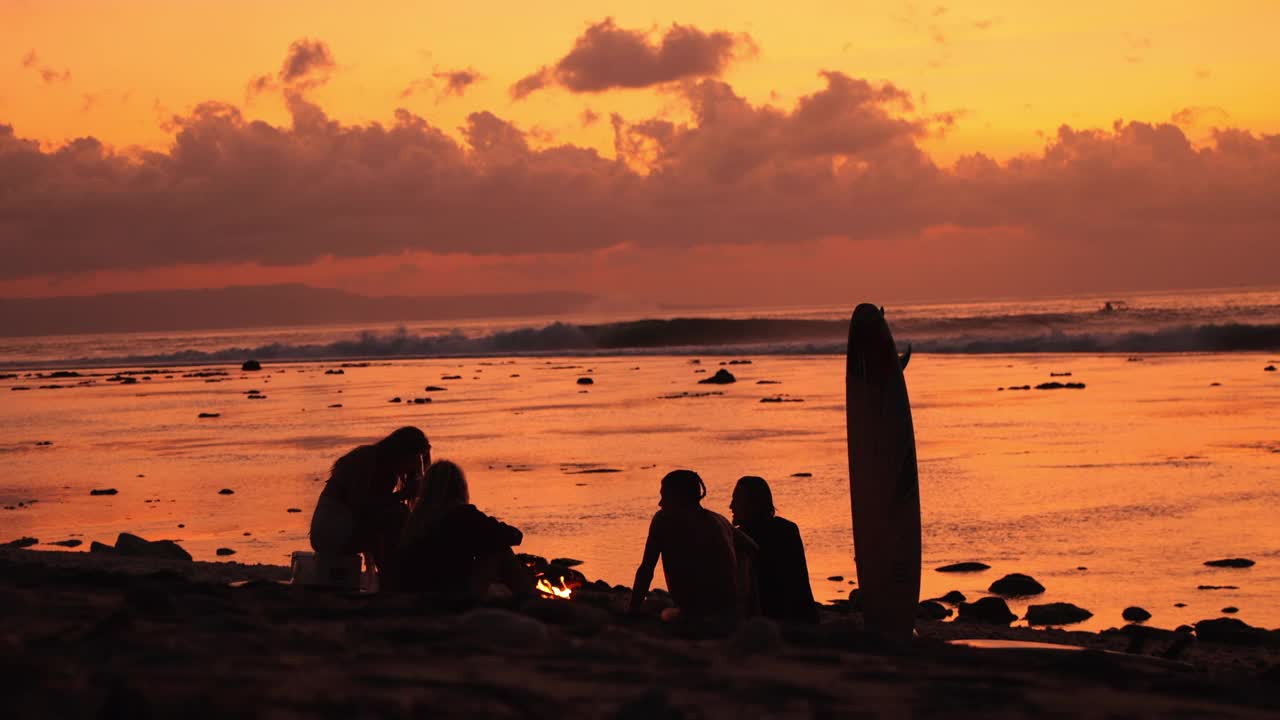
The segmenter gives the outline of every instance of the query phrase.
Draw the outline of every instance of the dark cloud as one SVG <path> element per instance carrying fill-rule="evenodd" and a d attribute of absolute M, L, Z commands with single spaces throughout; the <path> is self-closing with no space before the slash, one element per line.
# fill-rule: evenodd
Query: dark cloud
<path fill-rule="evenodd" d="M 322 41 L 304 38 L 292 42 L 277 77 L 283 85 L 292 87 L 313 86 L 327 81 L 329 74 L 337 67 L 333 55 L 327 44 Z"/>
<path fill-rule="evenodd" d="M 595 125 L 600 119 L 600 114 L 589 107 L 583 109 L 579 117 L 581 126 L 585 128 Z"/>
<path fill-rule="evenodd" d="M 429 91 L 435 87 L 435 82 L 433 78 L 421 78 L 411 81 L 399 95 L 400 99 L 406 99 L 415 95 Z"/>
<path fill-rule="evenodd" d="M 784 257 L 787 250 L 829 238 L 869 245 L 906 269 L 926 247 L 930 263 L 1019 262 L 1012 271 L 1024 278 L 1100 271 L 1146 278 L 1211 262 L 1239 275 L 1279 265 L 1280 136 L 1220 128 L 1195 145 L 1176 124 L 1118 123 L 1109 129 L 1060 128 L 1040 152 L 1001 162 L 976 154 L 941 168 L 919 146 L 949 118 L 920 113 L 906 91 L 828 71 L 821 87 L 787 108 L 749 102 L 721 80 L 706 79 L 679 86 L 690 119 L 611 117 L 617 158 L 570 144 L 531 142 L 537 135 L 489 112 L 472 113 L 456 137 L 401 109 L 392 124 L 343 125 L 297 93 L 285 95 L 292 122 L 283 127 L 248 119 L 234 106 L 210 102 L 172 120 L 173 145 L 164 152 L 116 151 L 89 137 L 51 150 L 0 125 L 0 280 L 82 271 L 163 268 L 186 264 L 304 265 L 320 258 L 388 257 L 405 251 L 470 257 L 565 254 L 627 246 L 632 253 L 675 258 L 683 250 L 735 247 L 775 248 L 759 257 Z"/>
<path fill-rule="evenodd" d="M 443 94 L 462 97 L 468 88 L 483 79 L 482 75 L 472 68 L 460 69 L 462 70 L 442 71 L 433 73 L 433 77 L 444 82 Z"/>
<path fill-rule="evenodd" d="M 22 67 L 36 72 L 45 84 L 66 83 L 71 80 L 71 73 L 69 69 L 58 70 L 50 65 L 41 62 L 35 51 L 31 49 L 23 58 L 21 62 Z"/>
<path fill-rule="evenodd" d="M 659 37 L 642 30 L 630 30 L 618 27 L 611 17 L 589 27 L 576 41 L 572 49 L 552 66 L 542 68 L 517 82 L 510 90 L 512 97 L 519 99 L 538 89 L 554 84 L 577 93 L 599 92 L 612 89 L 649 87 L 685 79 L 720 76 L 734 59 L 756 55 L 756 45 L 749 35 L 718 31 L 706 32 L 695 27 L 674 24 Z"/>

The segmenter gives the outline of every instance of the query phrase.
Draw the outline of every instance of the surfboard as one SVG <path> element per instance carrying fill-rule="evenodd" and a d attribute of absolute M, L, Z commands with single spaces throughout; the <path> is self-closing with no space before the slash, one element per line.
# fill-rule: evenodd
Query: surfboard
<path fill-rule="evenodd" d="M 890 640 L 905 642 L 912 637 L 919 598 L 921 563 L 921 520 L 916 450 L 910 405 L 903 370 L 910 353 L 900 358 L 882 309 L 870 304 L 860 304 L 851 317 L 846 365 L 846 404 L 850 494 L 856 569 L 866 627 Z"/>

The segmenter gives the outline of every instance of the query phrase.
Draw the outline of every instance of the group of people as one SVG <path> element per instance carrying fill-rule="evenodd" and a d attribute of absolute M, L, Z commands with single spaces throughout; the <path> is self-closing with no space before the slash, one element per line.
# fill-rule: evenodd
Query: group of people
<path fill-rule="evenodd" d="M 431 446 L 425 434 L 416 427 L 402 427 L 375 444 L 356 447 L 335 462 L 315 508 L 310 529 L 311 544 L 317 553 L 360 554 L 383 590 L 457 592 L 463 582 L 467 593 L 483 596 L 493 584 L 503 585 L 515 595 L 533 594 L 535 580 L 513 551 L 524 540 L 521 531 L 483 513 L 470 502 L 467 480 L 460 466 L 447 460 L 431 461 Z M 695 471 L 678 470 L 668 473 L 661 481 L 659 509 L 653 517 L 631 597 L 631 610 L 643 611 L 658 560 L 662 562 L 670 595 L 681 616 L 726 619 L 757 615 L 793 622 L 817 622 L 818 617 L 809 582 L 803 545 L 797 525 L 776 515 L 769 484 L 758 476 L 742 476 L 733 491 L 732 522 L 701 505 L 707 488 Z"/>

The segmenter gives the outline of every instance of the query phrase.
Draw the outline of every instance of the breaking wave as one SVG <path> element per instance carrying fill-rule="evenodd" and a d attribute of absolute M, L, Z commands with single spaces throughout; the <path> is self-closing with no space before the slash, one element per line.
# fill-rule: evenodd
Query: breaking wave
<path fill-rule="evenodd" d="M 557 322 L 548 325 L 469 336 L 459 332 L 430 335 L 413 334 L 403 329 L 387 333 L 364 332 L 353 338 L 313 344 L 276 343 L 109 358 L 84 358 L 72 362 L 83 365 L 235 363 L 248 358 L 277 361 L 544 355 L 695 354 L 839 354 L 845 352 L 848 322 L 831 320 L 686 318 L 663 320 L 645 320 L 592 325 Z M 901 349 L 909 342 L 917 352 L 964 354 L 1224 352 L 1280 350 L 1280 324 L 1246 324 L 1240 323 L 1177 325 L 1148 331 L 1128 330 L 1115 332 L 1050 330 L 1042 331 L 972 325 L 983 332 L 957 332 L 952 323 L 905 322 L 894 328 Z"/>

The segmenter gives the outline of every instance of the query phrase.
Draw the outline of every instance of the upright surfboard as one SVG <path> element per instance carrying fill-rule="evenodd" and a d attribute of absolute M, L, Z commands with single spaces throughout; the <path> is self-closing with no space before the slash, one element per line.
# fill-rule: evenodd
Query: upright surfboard
<path fill-rule="evenodd" d="M 856 569 L 866 627 L 893 641 L 908 641 L 912 636 L 919 597 L 921 561 L 921 523 L 917 460 L 911 411 L 903 372 L 908 356 L 900 357 L 881 308 L 863 303 L 856 308 L 851 318 L 846 369 L 846 403 L 851 506 Z"/>

